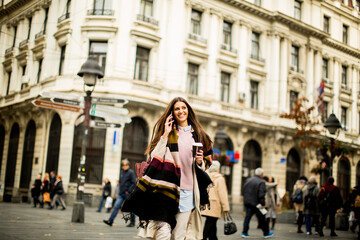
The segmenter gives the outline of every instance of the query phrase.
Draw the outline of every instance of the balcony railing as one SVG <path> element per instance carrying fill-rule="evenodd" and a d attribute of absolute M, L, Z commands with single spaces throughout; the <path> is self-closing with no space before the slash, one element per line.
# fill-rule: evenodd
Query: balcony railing
<path fill-rule="evenodd" d="M 296 66 L 292 65 L 291 67 L 290 65 L 290 70 L 293 71 L 297 72 L 301 74 L 305 74 L 303 73 L 305 72 Z"/>
<path fill-rule="evenodd" d="M 199 35 L 191 33 L 189 33 L 189 39 L 195 40 L 201 42 L 205 44 L 207 44 L 207 40 L 203 38 Z"/>
<path fill-rule="evenodd" d="M 350 90 L 349 86 L 346 84 L 342 83 L 341 85 L 341 89 L 349 91 L 347 90 Z"/>
<path fill-rule="evenodd" d="M 11 53 L 14 49 L 14 47 L 9 47 L 11 48 L 7 48 L 5 51 L 5 54 L 7 54 Z"/>
<path fill-rule="evenodd" d="M 59 17 L 58 19 L 58 23 L 60 23 L 65 20 L 69 18 L 70 18 L 70 13 L 65 13 L 65 14 Z"/>
<path fill-rule="evenodd" d="M 250 57 L 252 59 L 265 63 L 265 59 L 261 58 L 260 55 L 256 54 L 251 54 Z"/>
<path fill-rule="evenodd" d="M 331 85 L 331 86 L 335 84 L 327 78 L 322 78 L 322 82 L 323 81 L 326 83 L 324 84 Z"/>
<path fill-rule="evenodd" d="M 90 15 L 97 15 L 112 16 L 114 15 L 114 10 L 110 9 L 91 9 L 87 11 L 87 14 Z"/>
<path fill-rule="evenodd" d="M 35 35 L 35 39 L 37 39 L 43 36 L 43 34 L 44 36 L 46 32 L 42 30 L 43 31 L 41 31 Z"/>
<path fill-rule="evenodd" d="M 29 40 L 27 39 L 24 40 L 19 43 L 19 47 L 26 46 L 24 45 L 28 44 Z"/>
<path fill-rule="evenodd" d="M 220 48 L 224 50 L 229 51 L 236 54 L 237 53 L 237 49 L 232 48 L 230 45 L 226 44 L 221 44 L 221 47 Z"/>
<path fill-rule="evenodd" d="M 148 17 L 144 15 L 140 14 L 137 15 L 137 20 L 145 22 L 158 26 L 159 22 L 155 19 L 151 17 Z"/>

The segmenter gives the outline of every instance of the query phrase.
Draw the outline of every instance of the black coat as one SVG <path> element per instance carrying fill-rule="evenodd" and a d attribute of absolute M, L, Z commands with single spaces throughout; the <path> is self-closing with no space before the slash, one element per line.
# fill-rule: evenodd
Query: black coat
<path fill-rule="evenodd" d="M 31 190 L 31 193 L 32 197 L 39 197 L 41 192 L 41 186 L 42 184 L 40 179 L 36 179 Z"/>
<path fill-rule="evenodd" d="M 53 191 L 53 195 L 58 194 L 58 195 L 62 195 L 64 192 L 62 181 L 62 180 L 55 182 L 55 185 Z"/>
<path fill-rule="evenodd" d="M 256 176 L 247 179 L 243 187 L 242 195 L 244 196 L 244 205 L 247 206 L 256 207 L 259 203 L 263 206 L 265 206 L 266 185 L 265 184 L 264 180 L 260 178 L 261 177 L 254 175 Z"/>
<path fill-rule="evenodd" d="M 106 197 L 111 196 L 111 192 L 112 190 L 110 181 L 104 185 L 103 190 L 103 196 Z"/>

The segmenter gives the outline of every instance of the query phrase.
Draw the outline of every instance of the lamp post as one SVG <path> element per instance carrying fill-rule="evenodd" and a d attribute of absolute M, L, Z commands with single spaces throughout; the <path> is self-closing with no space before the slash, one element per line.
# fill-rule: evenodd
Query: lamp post
<path fill-rule="evenodd" d="M 331 135 L 332 135 L 336 134 L 337 130 L 342 128 L 340 123 L 334 113 L 331 113 L 329 117 L 325 122 L 324 127 L 327 128 L 327 129 Z M 331 153 L 330 162 L 330 176 L 334 175 L 333 174 L 333 161 L 335 156 L 334 149 L 335 139 L 331 137 L 330 138 L 330 155 Z"/>
<path fill-rule="evenodd" d="M 84 108 L 83 135 L 81 148 L 80 163 L 78 170 L 78 179 L 77 188 L 76 201 L 73 207 L 72 218 L 72 222 L 77 222 L 84 223 L 84 200 L 83 202 L 84 187 L 86 176 L 86 151 L 88 139 L 89 123 L 90 118 L 89 113 L 91 106 L 91 95 L 95 87 L 97 79 L 104 76 L 103 72 L 97 61 L 93 56 L 89 56 L 86 62 L 82 66 L 80 70 L 77 75 L 84 78 L 84 91 L 86 92 L 86 96 L 84 98 Z M 85 90 L 88 86 L 91 90 Z"/>

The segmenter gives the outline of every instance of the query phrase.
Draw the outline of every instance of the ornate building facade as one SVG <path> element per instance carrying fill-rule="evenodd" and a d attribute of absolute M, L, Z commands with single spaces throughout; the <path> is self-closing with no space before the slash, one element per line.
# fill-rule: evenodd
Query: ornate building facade
<path fill-rule="evenodd" d="M 96 196 L 100 196 L 102 180 L 107 177 L 114 183 L 119 177 L 121 159 L 127 158 L 133 163 L 145 160 L 144 151 L 150 138 L 153 126 L 169 101 L 176 96 L 184 96 L 197 112 L 202 123 L 213 140 L 219 156 L 236 156 L 233 163 L 224 162 L 222 171 L 225 175 L 233 204 L 241 203 L 241 187 L 244 180 L 253 174 L 256 167 L 263 166 L 266 175 L 273 176 L 278 181 L 281 194 L 291 190 L 297 178 L 302 175 L 310 176 L 310 169 L 318 159 L 315 148 L 308 152 L 308 161 L 304 161 L 304 155 L 300 147 L 300 139 L 295 134 L 295 123 L 278 115 L 290 111 L 297 97 L 308 97 L 310 105 L 316 105 L 317 88 L 324 81 L 323 109 L 326 116 L 334 111 L 344 128 L 336 138 L 350 149 L 351 155 L 346 160 L 335 158 L 333 174 L 344 195 L 360 176 L 359 153 L 360 112 L 359 83 L 360 34 L 359 1 L 351 0 L 221 0 L 179 0 L 175 1 L 157 0 L 84 0 L 80 1 L 62 0 L 3 0 L 0 9 L 0 178 L 2 184 L 0 196 L 4 201 L 27 201 L 29 189 L 37 174 L 54 171 L 62 175 L 68 203 L 75 198 L 78 166 L 80 161 L 81 139 L 81 125 L 75 124 L 81 113 L 35 107 L 31 102 L 42 97 L 41 92 L 55 92 L 83 96 L 83 79 L 75 75 L 89 55 L 96 56 L 104 72 L 104 78 L 97 83 L 92 96 L 124 98 L 130 101 L 125 105 L 133 121 L 119 129 L 90 128 L 87 156 L 85 192 L 96 201 Z M 318 138 L 328 141 L 324 130 Z"/>

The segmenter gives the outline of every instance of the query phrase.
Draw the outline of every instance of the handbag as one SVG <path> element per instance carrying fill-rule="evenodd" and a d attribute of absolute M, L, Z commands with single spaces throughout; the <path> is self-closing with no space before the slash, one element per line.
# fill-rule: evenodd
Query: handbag
<path fill-rule="evenodd" d="M 237 232 L 237 228 L 235 223 L 233 221 L 231 216 L 229 212 L 226 212 L 224 215 L 224 233 L 225 235 L 229 235 L 233 234 Z"/>
<path fill-rule="evenodd" d="M 50 202 L 50 194 L 48 192 L 44 192 L 46 193 L 43 193 L 43 202 Z"/>

